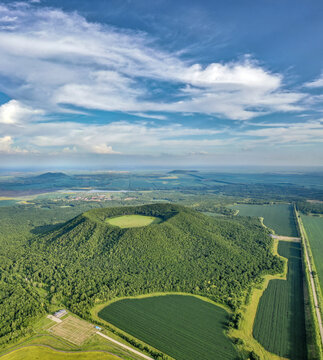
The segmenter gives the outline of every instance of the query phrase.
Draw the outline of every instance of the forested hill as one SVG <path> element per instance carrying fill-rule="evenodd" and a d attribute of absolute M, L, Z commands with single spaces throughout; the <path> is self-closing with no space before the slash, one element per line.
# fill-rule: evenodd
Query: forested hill
<path fill-rule="evenodd" d="M 22 261 L 20 269 L 33 284 L 48 289 L 48 302 L 61 302 L 78 314 L 86 317 L 91 306 L 96 302 L 106 300 L 114 297 L 160 291 L 182 291 L 205 295 L 212 299 L 227 304 L 233 308 L 237 307 L 245 290 L 265 272 L 273 273 L 282 270 L 282 262 L 270 253 L 271 241 L 264 228 L 255 221 L 243 219 L 215 219 L 180 206 L 165 204 L 91 210 L 73 219 L 55 231 L 33 239 L 28 249 L 26 258 Z M 125 214 L 138 214 L 158 217 L 162 219 L 161 223 L 142 227 L 122 229 L 108 224 L 106 219 Z"/>

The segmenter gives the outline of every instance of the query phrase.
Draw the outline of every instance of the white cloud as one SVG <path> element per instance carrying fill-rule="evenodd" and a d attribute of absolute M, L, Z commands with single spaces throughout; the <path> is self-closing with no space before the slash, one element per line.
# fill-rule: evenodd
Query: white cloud
<path fill-rule="evenodd" d="M 10 101 L 0 106 L 0 123 L 9 124 L 14 124 L 22 122 L 20 121 L 25 121 L 36 115 L 44 114 L 43 113 L 43 111 L 38 109 L 33 109 L 22 104 L 18 101 L 14 100 L 10 100 Z"/>
<path fill-rule="evenodd" d="M 2 130 L 12 137 L 18 139 L 16 144 L 22 147 L 28 143 L 28 150 L 33 151 L 48 152 L 52 151 L 68 153 L 74 152 L 83 153 L 108 154 L 116 154 L 121 153 L 125 154 L 160 153 L 166 149 L 173 152 L 178 153 L 193 151 L 200 151 L 205 148 L 209 151 L 214 147 L 224 145 L 224 141 L 217 138 L 223 132 L 215 130 L 186 127 L 177 124 L 157 126 L 153 124 L 145 122 L 130 123 L 123 121 L 119 121 L 104 125 L 77 124 L 70 122 L 29 123 L 27 127 L 21 126 L 7 125 Z M 209 139 L 200 139 L 206 135 Z"/>
<path fill-rule="evenodd" d="M 311 82 L 306 83 L 305 86 L 310 88 L 314 88 L 323 87 L 323 72 L 320 77 L 315 80 Z"/>
<path fill-rule="evenodd" d="M 3 136 L 5 137 L 0 137 L 0 152 L 10 152 L 11 150 L 11 146 L 13 142 L 11 137 L 9 136 Z"/>
<path fill-rule="evenodd" d="M 111 146 L 109 146 L 106 144 L 100 144 L 98 145 L 93 145 L 92 150 L 92 152 L 99 154 L 118 154 L 119 152 L 114 151 Z"/>
<path fill-rule="evenodd" d="M 301 109 L 299 103 L 303 97 L 301 93 L 283 90 L 284 86 L 282 75 L 273 73 L 265 69 L 248 57 L 242 61 L 223 63 L 212 63 L 204 67 L 181 59 L 178 55 L 158 49 L 147 35 L 138 32 L 122 30 L 104 25 L 89 22 L 77 13 L 68 13 L 58 10 L 29 5 L 24 7 L 0 7 L 0 19 L 10 19 L 10 29 L 0 29 L 1 56 L 0 61 L 0 75 L 8 80 L 0 83 L 0 90 L 33 108 L 41 108 L 49 112 L 65 111 L 63 104 L 86 108 L 112 111 L 139 112 L 155 111 L 204 113 L 218 115 L 231 119 L 246 120 L 261 114 L 279 111 L 297 111 Z M 181 101 L 168 100 L 163 102 L 157 101 L 152 97 L 149 85 L 150 80 L 160 85 L 160 90 L 167 94 L 167 86 L 175 84 L 181 89 L 174 97 L 181 96 Z M 8 20 L 0 21 L 0 26 L 8 27 Z"/>
<path fill-rule="evenodd" d="M 323 121 L 311 121 L 304 123 L 285 124 L 273 125 L 266 125 L 266 127 L 258 129 L 245 131 L 244 135 L 261 138 L 260 141 L 263 144 L 304 144 L 323 143 Z M 251 143 L 255 141 L 247 139 Z M 257 144 L 259 142 L 256 140 Z"/>
<path fill-rule="evenodd" d="M 13 146 L 14 142 L 11 136 L 5 135 L 7 136 L 0 137 L 0 153 L 11 154 L 23 153 L 27 153 L 27 150 L 21 150 L 20 148 Z"/>

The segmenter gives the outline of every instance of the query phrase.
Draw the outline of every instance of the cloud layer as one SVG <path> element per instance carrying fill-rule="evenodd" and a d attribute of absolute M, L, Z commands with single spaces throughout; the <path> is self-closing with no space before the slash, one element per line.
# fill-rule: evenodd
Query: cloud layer
<path fill-rule="evenodd" d="M 90 109 L 113 111 L 143 112 L 148 111 L 205 113 L 240 120 L 249 119 L 263 113 L 279 111 L 294 111 L 300 109 L 299 101 L 305 96 L 300 93 L 284 90 L 282 75 L 270 72 L 248 57 L 238 61 L 226 63 L 212 63 L 206 66 L 182 60 L 178 54 L 170 53 L 158 48 L 147 35 L 139 32 L 128 31 L 90 22 L 76 13 L 66 13 L 60 10 L 19 5 L 19 7 L 0 7 L 0 42 L 1 46 L 0 73 L 5 80 L 0 90 L 29 106 L 49 111 L 66 111 L 65 106 L 75 106 Z M 152 81 L 165 96 L 169 87 L 176 87 L 177 91 L 172 96 L 161 101 L 153 97 L 149 85 Z"/>
<path fill-rule="evenodd" d="M 202 64 L 183 55 L 184 49 L 174 53 L 164 50 L 147 34 L 90 22 L 77 13 L 67 13 L 60 10 L 20 2 L 13 5 L 0 5 L 0 91 L 12 99 L 0 106 L 0 154 L 65 154 L 138 155 L 167 153 L 177 155 L 200 156 L 219 155 L 275 146 L 281 147 L 320 144 L 323 138 L 323 121 L 318 119 L 285 124 L 266 124 L 257 122 L 257 117 L 277 113 L 289 113 L 296 114 L 314 103 L 322 103 L 321 95 L 306 96 L 305 91 L 314 91 L 323 86 L 322 76 L 297 90 L 289 89 L 282 74 L 271 71 L 248 55 L 233 61 Z M 205 127 L 168 121 L 169 117 L 175 117 L 188 113 L 198 116 L 218 117 L 226 123 L 237 124 Z M 94 110 L 119 112 L 119 119 L 111 121 L 106 114 L 100 123 L 93 123 L 90 116 L 83 122 L 71 121 L 70 114 L 85 114 Z M 124 120 L 123 114 L 133 114 L 142 120 L 134 121 Z"/>

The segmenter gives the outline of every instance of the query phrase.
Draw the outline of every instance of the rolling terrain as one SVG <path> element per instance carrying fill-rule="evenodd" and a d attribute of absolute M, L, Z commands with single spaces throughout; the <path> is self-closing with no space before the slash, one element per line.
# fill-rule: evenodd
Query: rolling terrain
<path fill-rule="evenodd" d="M 142 205 L 141 206 L 93 209 L 53 228 L 49 227 L 29 237 L 18 249 L 24 255 L 15 259 L 15 275 L 20 277 L 23 285 L 31 295 L 36 306 L 32 306 L 34 312 L 23 317 L 17 313 L 15 335 L 22 334 L 31 322 L 44 314 L 52 307 L 63 306 L 85 319 L 91 319 L 90 311 L 94 304 L 125 296 L 133 296 L 156 292 L 183 292 L 205 296 L 212 300 L 226 305 L 234 311 L 238 309 L 251 285 L 260 281 L 263 274 L 282 272 L 282 261 L 271 253 L 272 240 L 266 231 L 257 220 L 237 218 L 213 218 L 181 206 L 169 204 Z M 159 218 L 160 222 L 138 227 L 123 228 L 108 224 L 107 219 L 134 216 Z M 15 315 L 5 311 L 2 329 L 4 342 L 9 341 L 12 331 L 10 325 Z M 11 297 L 10 307 L 16 306 L 23 311 L 28 308 L 26 304 L 17 301 L 18 297 Z M 10 261 L 4 268 L 9 274 L 12 267 Z M 12 295 L 16 294 L 14 287 Z"/>

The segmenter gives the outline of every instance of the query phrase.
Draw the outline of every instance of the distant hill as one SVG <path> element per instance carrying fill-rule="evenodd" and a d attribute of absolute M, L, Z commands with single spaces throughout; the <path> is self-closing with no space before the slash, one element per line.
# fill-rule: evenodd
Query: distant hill
<path fill-rule="evenodd" d="M 235 308 L 239 305 L 247 289 L 264 273 L 282 271 L 282 262 L 270 253 L 271 240 L 266 231 L 257 221 L 245 219 L 226 219 L 212 218 L 184 207 L 170 204 L 154 204 L 144 206 L 97 209 L 89 211 L 71 220 L 55 231 L 34 239 L 23 262 L 24 271 L 28 279 L 32 280 L 35 285 L 40 284 L 49 291 L 48 302 L 61 301 L 78 314 L 86 317 L 90 308 L 95 302 L 123 296 L 160 291 L 181 291 L 200 294 Z M 133 214 L 159 217 L 162 222 L 143 227 L 125 228 L 110 225 L 106 220 L 112 217 Z"/>
<path fill-rule="evenodd" d="M 37 179 L 42 179 L 46 180 L 55 179 L 64 179 L 69 178 L 71 177 L 65 174 L 66 173 L 58 172 L 47 172 L 40 175 L 35 176 L 32 178 Z"/>

